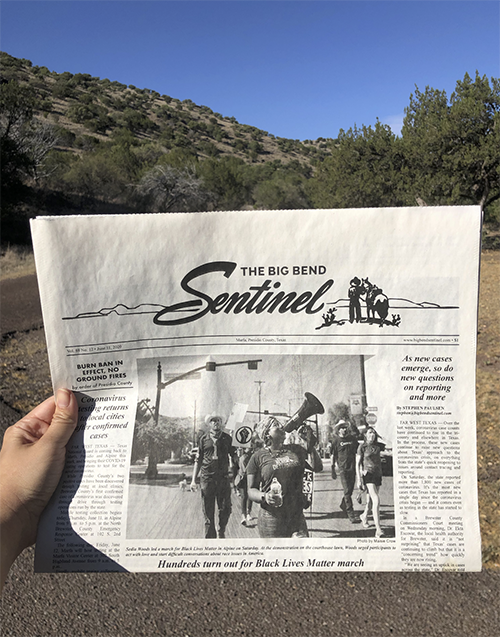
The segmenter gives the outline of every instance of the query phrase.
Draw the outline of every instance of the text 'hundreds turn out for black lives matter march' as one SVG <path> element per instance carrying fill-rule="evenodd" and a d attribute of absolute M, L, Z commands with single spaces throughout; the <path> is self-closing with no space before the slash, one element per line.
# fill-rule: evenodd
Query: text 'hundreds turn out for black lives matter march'
<path fill-rule="evenodd" d="M 472 571 L 481 569 L 475 457 L 475 354 L 481 215 L 478 206 L 382 209 L 265 211 L 59 217 L 41 217 L 32 221 L 33 242 L 54 388 L 69 387 L 77 396 L 79 411 L 77 428 L 69 443 L 64 475 L 40 525 L 35 564 L 37 571 L 288 571 L 292 570 L 415 571 Z"/>

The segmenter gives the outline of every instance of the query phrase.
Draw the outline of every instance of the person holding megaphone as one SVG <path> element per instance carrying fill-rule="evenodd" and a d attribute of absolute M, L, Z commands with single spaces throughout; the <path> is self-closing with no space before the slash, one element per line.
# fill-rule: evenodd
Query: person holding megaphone
<path fill-rule="evenodd" d="M 321 471 L 323 467 L 321 459 L 315 447 L 317 441 L 310 426 L 302 424 L 307 416 L 297 417 L 297 413 L 288 423 L 281 423 L 275 416 L 268 416 L 257 425 L 256 432 L 265 445 L 254 453 L 247 466 L 248 495 L 252 501 L 260 504 L 258 527 L 259 537 L 309 537 L 304 512 L 305 500 L 303 490 L 304 471 L 308 465 L 315 472 Z M 290 439 L 286 445 L 287 432 Z"/>

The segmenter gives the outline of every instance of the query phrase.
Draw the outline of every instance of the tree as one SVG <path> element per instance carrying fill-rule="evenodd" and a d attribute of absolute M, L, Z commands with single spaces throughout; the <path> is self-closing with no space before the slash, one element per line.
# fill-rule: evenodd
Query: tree
<path fill-rule="evenodd" d="M 133 146 L 127 136 L 116 136 L 117 143 L 100 143 L 88 152 L 83 153 L 80 157 L 71 156 L 65 159 L 64 154 L 50 155 L 45 165 L 52 165 L 55 170 L 53 178 L 51 174 L 46 182 L 54 187 L 80 195 L 86 200 L 84 205 L 91 206 L 99 200 L 110 202 L 119 202 L 128 206 L 132 205 L 135 195 L 133 184 L 135 184 L 141 171 L 149 165 L 154 164 L 158 158 L 159 152 L 156 148 L 150 148 L 148 143 L 138 146 Z"/>
<path fill-rule="evenodd" d="M 13 135 L 13 131 L 17 130 L 31 121 L 35 104 L 34 94 L 28 88 L 21 87 L 15 80 L 0 84 L 0 108 L 1 138 L 8 138 Z"/>
<path fill-rule="evenodd" d="M 0 137 L 0 144 L 1 182 L 1 194 L 2 210 L 8 205 L 11 205 L 22 199 L 24 190 L 23 175 L 30 170 L 31 166 L 30 158 L 25 154 L 21 153 L 18 146 L 15 141 L 7 137 Z"/>
<path fill-rule="evenodd" d="M 109 116 L 106 108 L 102 106 L 92 103 L 92 97 L 90 96 L 90 102 L 83 102 L 77 103 L 69 107 L 66 113 L 67 117 L 76 123 L 83 123 L 90 131 L 105 133 L 107 129 L 111 127 L 114 123 L 113 119 Z"/>
<path fill-rule="evenodd" d="M 65 190 L 82 196 L 86 206 L 91 207 L 99 200 L 109 201 L 126 199 L 127 184 L 125 169 L 121 169 L 119 165 L 111 160 L 109 153 L 99 152 L 90 152 L 70 163 L 62 178 Z"/>
<path fill-rule="evenodd" d="M 292 173 L 288 174 L 279 172 L 275 174 L 273 178 L 259 183 L 255 187 L 253 191 L 253 195 L 256 207 L 260 209 L 304 209 L 310 207 L 310 202 L 304 191 L 304 179 L 297 175 Z"/>
<path fill-rule="evenodd" d="M 163 212 L 193 211 L 206 209 L 211 199 L 210 193 L 203 188 L 201 179 L 197 177 L 191 168 L 177 169 L 167 165 L 157 165 L 145 174 L 137 186 L 137 193 L 144 197 L 152 211 Z"/>
<path fill-rule="evenodd" d="M 405 117 L 402 131 L 404 152 L 407 162 L 405 177 L 408 191 L 414 199 L 413 203 L 421 205 L 429 204 L 448 203 L 448 191 L 449 187 L 448 178 L 443 168 L 444 157 L 449 150 L 443 146 L 442 130 L 448 114 L 448 106 L 446 92 L 426 87 L 424 94 L 416 87 L 415 94 L 410 95 L 410 104 L 405 110 Z"/>
<path fill-rule="evenodd" d="M 32 177 L 37 180 L 40 167 L 49 151 L 57 144 L 58 135 L 54 126 L 44 120 L 35 119 L 33 113 L 36 103 L 32 92 L 13 81 L 0 85 L 0 141 L 2 145 L 2 185 L 10 184 L 14 180 L 21 181 L 26 178 Z"/>
<path fill-rule="evenodd" d="M 148 475 L 154 478 L 157 474 L 157 464 L 171 458 L 176 459 L 180 458 L 183 451 L 189 444 L 193 421 L 189 418 L 176 418 L 160 415 L 156 425 L 152 410 L 149 406 L 147 401 L 139 401 L 137 408 L 132 450 L 132 464 L 148 456 Z"/>
<path fill-rule="evenodd" d="M 430 205 L 447 204 L 479 204 L 483 209 L 500 199 L 500 84 L 500 80 L 492 78 L 490 84 L 486 76 L 480 77 L 477 71 L 474 82 L 467 73 L 462 81 L 458 81 L 449 103 L 445 92 L 426 87 L 423 93 L 416 87 L 415 94 L 410 96 L 410 104 L 407 108 L 402 133 L 405 156 L 407 160 L 407 187 L 417 202 Z"/>
<path fill-rule="evenodd" d="M 397 206 L 406 204 L 401 177 L 404 161 L 399 142 L 389 127 L 377 121 L 374 128 L 362 126 L 361 130 L 356 127 L 347 131 L 340 130 L 338 138 L 330 156 L 323 161 L 317 172 L 308 185 L 309 194 L 315 206 L 328 208 Z"/>
<path fill-rule="evenodd" d="M 59 143 L 59 135 L 56 128 L 51 124 L 44 120 L 36 120 L 32 125 L 19 146 L 29 156 L 31 165 L 30 174 L 36 182 L 47 176 L 47 169 L 45 165 L 47 156 L 50 152 Z"/>
<path fill-rule="evenodd" d="M 21 200 L 25 196 L 24 179 L 33 167 L 33 162 L 23 141 L 33 116 L 34 99 L 30 92 L 22 88 L 14 80 L 0 85 L 0 142 L 1 164 L 1 187 L 2 209 L 9 207 Z"/>
<path fill-rule="evenodd" d="M 199 170 L 205 186 L 214 195 L 214 204 L 218 210 L 236 210 L 241 208 L 250 198 L 251 186 L 247 178 L 245 170 L 246 166 L 243 160 L 226 156 L 219 159 L 209 158 L 202 162 Z"/>

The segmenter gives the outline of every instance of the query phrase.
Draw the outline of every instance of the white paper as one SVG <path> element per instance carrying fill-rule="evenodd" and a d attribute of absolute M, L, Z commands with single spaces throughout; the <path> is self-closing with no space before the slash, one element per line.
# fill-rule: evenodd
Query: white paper
<path fill-rule="evenodd" d="M 383 209 L 224 212 L 39 218 L 31 222 L 36 262 L 54 388 L 68 387 L 77 393 L 80 410 L 78 428 L 69 444 L 65 474 L 39 528 L 35 569 L 46 572 L 120 570 L 158 572 L 185 570 L 473 571 L 481 568 L 476 469 L 475 363 L 481 216 L 479 206 Z M 363 430 L 367 424 L 374 426 L 386 447 L 383 457 L 385 470 L 380 489 L 382 537 L 375 537 L 376 526 L 351 523 L 339 506 L 343 493 L 340 477 L 331 478 L 331 458 L 323 457 L 323 471 L 313 476 L 311 506 L 304 511 L 309 537 L 259 537 L 260 503 L 254 502 L 249 523 L 241 524 L 241 497 L 232 489 L 232 512 L 223 538 L 206 539 L 200 492 L 189 490 L 198 440 L 208 414 L 220 414 L 232 437 L 241 429 L 238 446 L 246 446 L 257 422 L 272 413 L 285 422 L 303 407 L 306 391 L 321 401 L 325 412 L 306 416 L 324 455 L 331 441 L 335 407 L 343 402 L 351 420 Z M 366 495 L 353 492 L 355 515 L 362 514 Z"/>

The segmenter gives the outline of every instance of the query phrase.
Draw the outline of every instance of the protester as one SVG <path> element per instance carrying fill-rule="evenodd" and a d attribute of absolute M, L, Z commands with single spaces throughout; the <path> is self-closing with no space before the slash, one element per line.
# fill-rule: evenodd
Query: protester
<path fill-rule="evenodd" d="M 363 527 L 369 528 L 368 517 L 371 509 L 376 529 L 375 536 L 380 538 L 385 536 L 380 524 L 380 503 L 379 490 L 382 483 L 382 467 L 380 453 L 386 446 L 378 441 L 378 435 L 373 427 L 368 427 L 364 433 L 364 441 L 359 446 L 357 451 L 356 464 L 358 486 L 361 490 L 365 486 L 367 490 L 367 501 L 364 511 L 360 517 Z"/>
<path fill-rule="evenodd" d="M 346 514 L 351 523 L 355 524 L 360 522 L 353 509 L 352 495 L 356 482 L 356 455 L 358 447 L 360 435 L 355 425 L 350 425 L 345 420 L 340 420 L 335 427 L 335 435 L 331 445 L 332 478 L 336 479 L 335 465 L 336 463 L 343 490 L 343 496 L 340 505 L 341 510 Z"/>
<path fill-rule="evenodd" d="M 77 401 L 70 390 L 60 389 L 56 394 L 39 405 L 18 422 L 6 430 L 0 455 L 0 538 L 1 586 L 3 587 L 8 571 L 19 554 L 26 548 L 35 542 L 40 515 L 57 487 L 64 465 L 66 453 L 66 446 L 76 426 L 78 414 Z"/>
<path fill-rule="evenodd" d="M 215 505 L 217 501 L 218 513 L 218 537 L 221 539 L 225 538 L 225 531 L 231 512 L 231 495 L 230 472 L 231 457 L 234 451 L 231 437 L 223 431 L 223 421 L 220 416 L 213 414 L 206 417 L 205 421 L 210 430 L 201 435 L 198 444 L 198 451 L 193 470 L 191 489 L 195 491 L 197 478 L 200 474 L 200 481 L 202 505 L 202 509 L 205 521 L 205 538 L 217 538 L 215 522 Z"/>
<path fill-rule="evenodd" d="M 247 466 L 248 493 L 251 500 L 260 504 L 258 527 L 260 537 L 309 537 L 303 510 L 304 506 L 303 481 L 304 473 L 309 453 L 312 471 L 322 471 L 322 462 L 314 446 L 316 441 L 310 428 L 306 428 L 304 444 L 284 444 L 286 435 L 283 425 L 275 417 L 269 417 L 259 423 L 260 436 L 265 446 L 254 453 Z"/>

